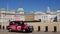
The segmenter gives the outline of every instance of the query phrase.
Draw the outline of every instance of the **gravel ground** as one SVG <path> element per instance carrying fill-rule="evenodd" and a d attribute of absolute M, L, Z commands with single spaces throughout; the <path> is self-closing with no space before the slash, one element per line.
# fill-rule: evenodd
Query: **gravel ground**
<path fill-rule="evenodd" d="M 9 32 L 6 30 L 0 30 L 0 34 L 60 34 L 60 32 L 40 32 L 34 31 L 31 33 L 27 33 L 15 32 Z"/>

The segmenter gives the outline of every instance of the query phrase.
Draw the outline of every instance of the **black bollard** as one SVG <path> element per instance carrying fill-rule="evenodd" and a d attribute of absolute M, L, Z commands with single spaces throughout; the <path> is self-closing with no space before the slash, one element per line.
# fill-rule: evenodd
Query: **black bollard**
<path fill-rule="evenodd" d="M 54 32 L 57 32 L 57 28 L 58 27 L 54 26 Z"/>
<path fill-rule="evenodd" d="M 45 27 L 45 32 L 48 32 L 48 26 Z"/>
<path fill-rule="evenodd" d="M 0 24 L 0 28 L 1 30 L 1 26 Z"/>
<path fill-rule="evenodd" d="M 6 26 L 6 30 L 8 30 L 8 26 Z"/>
<path fill-rule="evenodd" d="M 3 27 L 3 31 L 5 29 L 4 25 Z"/>
<path fill-rule="evenodd" d="M 38 26 L 38 33 L 40 30 L 40 26 Z"/>

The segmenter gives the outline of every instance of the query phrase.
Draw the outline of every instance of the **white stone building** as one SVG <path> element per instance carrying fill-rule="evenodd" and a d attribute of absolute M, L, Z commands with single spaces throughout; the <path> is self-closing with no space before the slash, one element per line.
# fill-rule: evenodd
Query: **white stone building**
<path fill-rule="evenodd" d="M 57 21 L 60 22 L 60 9 L 58 9 L 57 12 Z"/>
<path fill-rule="evenodd" d="M 24 9 L 22 8 L 18 8 L 17 11 L 13 10 L 7 10 L 3 8 L 1 8 L 0 11 L 0 24 L 3 24 L 1 25 L 6 24 L 11 20 L 21 20 L 25 21 L 25 16 Z M 48 7 L 46 12 L 38 11 L 34 12 L 34 16 L 30 16 L 35 18 L 31 19 L 34 20 L 41 20 L 41 22 L 54 22 L 55 21 L 60 22 L 60 10 L 55 11 L 57 12 L 52 12 L 49 7 Z"/>
<path fill-rule="evenodd" d="M 46 12 L 45 13 L 40 11 L 37 11 L 33 14 L 35 14 L 35 18 L 34 16 L 35 20 L 40 20 L 41 18 L 41 22 L 54 22 L 55 18 L 59 16 L 57 15 L 60 15 L 60 14 L 59 14 L 56 12 L 51 12 L 50 8 L 48 7 Z M 58 20 L 59 22 L 59 18 L 57 18 Z M 60 11 L 59 10 L 59 12 L 60 12 Z"/>
<path fill-rule="evenodd" d="M 22 8 L 18 8 L 18 10 L 17 11 L 13 10 L 7 10 L 3 8 L 1 8 L 0 11 L 0 24 L 4 25 L 2 24 L 8 24 L 10 22 L 8 21 L 17 20 L 23 20 L 24 22 L 25 19 L 23 13 L 24 15 L 24 9 Z"/>

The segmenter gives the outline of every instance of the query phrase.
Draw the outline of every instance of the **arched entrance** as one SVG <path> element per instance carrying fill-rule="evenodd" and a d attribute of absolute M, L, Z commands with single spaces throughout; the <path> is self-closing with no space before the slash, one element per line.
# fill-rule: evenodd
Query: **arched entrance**
<path fill-rule="evenodd" d="M 57 32 L 57 28 L 58 27 L 54 26 L 54 32 Z"/>
<path fill-rule="evenodd" d="M 45 26 L 45 32 L 48 32 L 48 26 Z"/>

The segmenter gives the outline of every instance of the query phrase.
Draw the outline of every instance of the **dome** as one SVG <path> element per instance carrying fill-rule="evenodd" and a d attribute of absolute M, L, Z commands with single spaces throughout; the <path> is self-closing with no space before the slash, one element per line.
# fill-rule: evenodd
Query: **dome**
<path fill-rule="evenodd" d="M 46 13 L 49 13 L 47 14 L 51 13 L 50 7 L 47 7 L 47 9 Z"/>
<path fill-rule="evenodd" d="M 18 8 L 17 12 L 18 11 L 24 11 L 24 9 L 22 8 Z"/>

